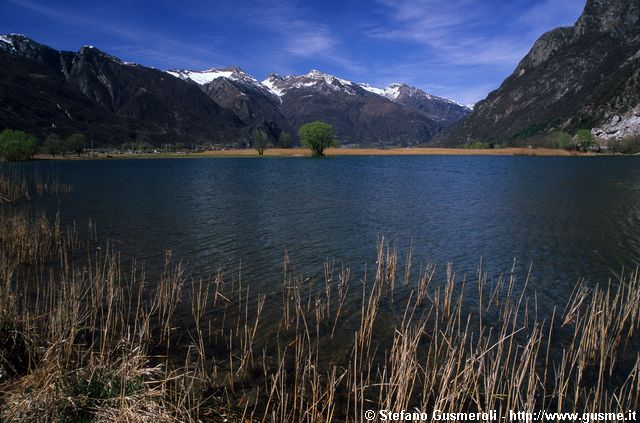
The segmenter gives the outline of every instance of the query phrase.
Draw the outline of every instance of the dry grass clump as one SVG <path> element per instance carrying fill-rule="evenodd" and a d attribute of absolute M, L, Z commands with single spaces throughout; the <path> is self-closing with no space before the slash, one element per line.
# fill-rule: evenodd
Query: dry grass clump
<path fill-rule="evenodd" d="M 29 191 L 26 179 L 20 175 L 17 171 L 11 171 L 0 168 L 0 203 L 14 203 L 23 199 L 29 199 Z"/>
<path fill-rule="evenodd" d="M 167 251 L 165 266 L 152 277 L 134 259 L 125 267 L 117 251 L 107 244 L 96 250 L 96 239 L 81 243 L 75 230 L 61 228 L 58 217 L 52 222 L 45 216 L 30 217 L 25 210 L 10 208 L 0 214 L 0 421 L 140 421 L 363 422 L 364 410 L 481 411 L 496 410 L 500 418 L 510 410 L 525 411 L 625 412 L 638 408 L 640 391 L 640 349 L 635 338 L 640 322 L 640 285 L 637 272 L 613 285 L 591 286 L 579 283 L 562 312 L 540 318 L 536 293 L 528 287 L 528 278 L 518 279 L 514 268 L 504 277 L 490 279 L 481 264 L 473 277 L 457 275 L 449 263 L 440 276 L 436 265 L 414 265 L 411 248 L 403 257 L 394 244 L 380 240 L 375 263 L 356 278 L 352 269 L 328 260 L 321 274 L 309 279 L 297 273 L 285 255 L 280 292 L 254 293 L 240 273 L 194 277 Z"/>
<path fill-rule="evenodd" d="M 0 204 L 7 203 L 18 203 L 26 200 L 30 200 L 33 196 L 38 197 L 49 195 L 65 195 L 73 192 L 73 187 L 67 184 L 61 183 L 60 178 L 50 175 L 43 177 L 36 173 L 31 178 L 27 178 L 24 173 L 16 164 L 0 162 Z"/>

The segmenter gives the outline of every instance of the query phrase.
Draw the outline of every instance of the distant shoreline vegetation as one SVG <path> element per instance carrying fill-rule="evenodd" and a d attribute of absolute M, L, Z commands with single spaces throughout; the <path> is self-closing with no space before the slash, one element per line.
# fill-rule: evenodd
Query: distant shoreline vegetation
<path fill-rule="evenodd" d="M 501 143 L 481 138 L 455 147 L 403 146 L 367 147 L 339 146 L 333 135 L 331 125 L 321 127 L 323 134 L 308 134 L 304 131 L 306 137 L 318 135 L 319 140 L 304 141 L 305 148 L 292 146 L 291 134 L 283 133 L 277 143 L 272 143 L 266 136 L 264 130 L 256 129 L 253 133 L 249 147 L 241 148 L 215 143 L 208 144 L 168 143 L 154 145 L 146 141 L 135 143 L 124 143 L 117 147 L 111 146 L 94 146 L 87 134 L 75 133 L 65 138 L 53 132 L 43 139 L 20 130 L 6 129 L 0 132 L 0 157 L 7 161 L 20 161 L 36 159 L 102 158 L 143 157 L 243 157 L 260 155 L 285 157 L 300 156 L 327 156 L 358 155 L 527 155 L 553 156 L 606 154 L 610 155 L 632 155 L 640 153 L 640 134 L 620 140 L 604 140 L 594 137 L 589 129 L 582 129 L 573 134 L 562 131 L 556 131 L 530 138 L 519 139 L 508 143 Z M 314 128 L 324 123 L 319 121 L 304 125 L 300 128 Z"/>

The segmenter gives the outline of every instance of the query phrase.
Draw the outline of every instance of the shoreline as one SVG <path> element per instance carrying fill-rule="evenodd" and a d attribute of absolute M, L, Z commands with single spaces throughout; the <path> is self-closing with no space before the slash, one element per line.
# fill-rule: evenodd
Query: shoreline
<path fill-rule="evenodd" d="M 512 147 L 514 148 L 490 149 L 433 148 L 392 148 L 386 149 L 364 148 L 330 148 L 325 151 L 325 157 L 352 156 L 451 156 L 455 155 L 464 156 L 529 156 L 554 157 L 587 156 L 591 157 L 602 156 L 610 156 L 610 154 L 578 152 L 547 148 L 530 148 Z M 215 150 L 201 152 L 152 153 L 110 154 L 100 153 L 91 157 L 84 155 L 79 157 L 75 155 L 58 156 L 54 157 L 48 154 L 37 154 L 33 160 L 90 160 L 123 159 L 204 158 L 261 157 L 254 148 L 241 149 Z M 311 151 L 306 148 L 296 148 L 284 149 L 272 148 L 264 151 L 263 157 L 311 157 Z"/>

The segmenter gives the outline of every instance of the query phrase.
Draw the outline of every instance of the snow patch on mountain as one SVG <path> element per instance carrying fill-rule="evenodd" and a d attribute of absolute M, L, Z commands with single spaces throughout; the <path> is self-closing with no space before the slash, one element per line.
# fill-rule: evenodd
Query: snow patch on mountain
<path fill-rule="evenodd" d="M 11 51 L 15 51 L 15 48 L 13 44 L 13 40 L 9 36 L 5 35 L 0 35 L 0 49 Z M 15 34 L 10 34 L 13 35 Z"/>
<path fill-rule="evenodd" d="M 398 98 L 401 94 L 401 90 L 402 84 L 394 83 L 389 85 L 383 90 L 383 95 L 391 100 L 397 100 Z"/>
<path fill-rule="evenodd" d="M 353 85 L 353 82 L 351 81 L 339 78 L 332 75 L 326 74 L 314 69 L 305 75 L 308 78 L 316 80 L 322 80 L 328 84 L 333 84 L 337 81 L 343 85 L 348 86 Z"/>
<path fill-rule="evenodd" d="M 167 73 L 184 80 L 190 80 L 198 84 L 203 85 L 209 83 L 218 78 L 230 78 L 234 75 L 232 71 L 222 71 L 215 69 L 211 69 L 203 71 L 180 70 L 172 71 L 167 71 Z"/>
<path fill-rule="evenodd" d="M 366 83 L 359 83 L 358 85 L 365 90 L 372 93 L 379 95 L 384 96 L 385 92 L 385 90 L 370 85 Z"/>
<path fill-rule="evenodd" d="M 327 74 L 321 72 L 317 70 L 312 70 L 306 74 L 295 76 L 288 76 L 284 77 L 276 74 L 271 74 L 261 84 L 278 97 L 281 97 L 291 90 L 298 89 L 314 90 L 322 93 L 339 92 L 343 92 L 349 95 L 358 95 L 358 85 L 350 81 Z"/>
<path fill-rule="evenodd" d="M 431 95 L 420 89 L 399 83 L 393 83 L 384 88 L 379 88 L 366 83 L 357 83 L 322 72 L 314 69 L 304 75 L 295 75 L 283 76 L 273 73 L 260 82 L 255 79 L 236 66 L 227 68 L 214 68 L 203 71 L 183 70 L 171 70 L 166 72 L 176 77 L 194 82 L 200 85 L 206 85 L 219 78 L 223 78 L 233 81 L 238 81 L 251 85 L 280 99 L 288 92 L 292 90 L 311 90 L 327 94 L 339 92 L 354 96 L 363 94 L 363 90 L 369 93 L 384 97 L 397 103 L 400 98 L 425 98 L 429 100 L 459 105 L 472 111 L 471 107 L 462 105 L 452 100 Z"/>
<path fill-rule="evenodd" d="M 285 94 L 285 90 L 281 88 L 278 87 L 277 82 L 279 80 L 280 80 L 278 76 L 274 74 L 272 74 L 266 79 L 262 81 L 262 85 L 266 87 L 270 92 L 280 98 L 281 97 Z"/>

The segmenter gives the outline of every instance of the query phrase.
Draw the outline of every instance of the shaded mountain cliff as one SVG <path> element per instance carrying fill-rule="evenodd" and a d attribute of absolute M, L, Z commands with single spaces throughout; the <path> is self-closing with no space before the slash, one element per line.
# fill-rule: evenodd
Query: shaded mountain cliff
<path fill-rule="evenodd" d="M 583 128 L 592 129 L 596 135 L 612 138 L 622 138 L 640 129 L 640 49 L 640 2 L 636 0 L 588 0 L 583 13 L 574 26 L 555 29 L 541 36 L 509 77 L 483 101 L 477 103 L 470 115 L 437 138 L 438 143 L 455 145 L 481 140 L 511 143 L 556 129 L 572 131 Z M 637 126 L 624 124 L 638 120 Z"/>
<path fill-rule="evenodd" d="M 163 72 L 142 66 L 125 63 L 93 47 L 84 47 L 77 52 L 60 52 L 19 35 L 0 37 L 0 73 L 3 88 L 0 92 L 0 126 L 22 129 L 42 135 L 51 132 L 67 135 L 72 132 L 88 132 L 98 143 L 113 144 L 139 140 L 151 142 L 185 140 L 191 142 L 234 142 L 245 125 L 234 113 L 214 102 L 197 87 L 174 78 Z"/>

